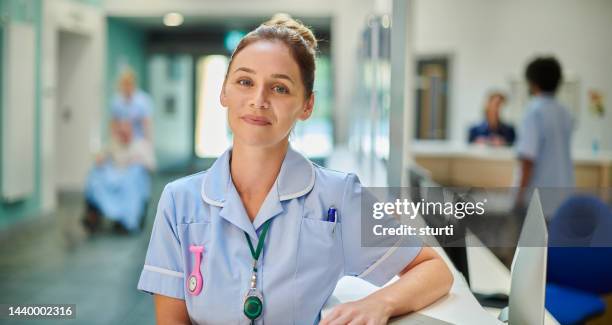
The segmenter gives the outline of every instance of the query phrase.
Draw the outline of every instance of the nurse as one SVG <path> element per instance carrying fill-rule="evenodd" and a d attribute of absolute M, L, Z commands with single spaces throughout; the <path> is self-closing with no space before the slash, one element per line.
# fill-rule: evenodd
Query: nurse
<path fill-rule="evenodd" d="M 532 60 L 528 65 L 525 71 L 531 97 L 526 109 L 526 113 L 522 122 L 516 148 L 520 165 L 520 180 L 517 206 L 524 207 L 529 200 L 534 189 L 539 188 L 542 199 L 544 214 L 550 219 L 559 206 L 573 190 L 575 183 L 574 167 L 571 151 L 572 136 L 575 122 L 568 108 L 556 99 L 556 93 L 562 81 L 563 74 L 561 65 L 555 57 L 539 57 Z"/>
<path fill-rule="evenodd" d="M 245 36 L 232 55 L 220 97 L 222 105 L 227 108 L 228 120 L 234 135 L 232 147 L 219 157 L 210 169 L 169 183 L 162 193 L 143 270 L 138 285 L 138 289 L 154 294 L 157 322 L 161 324 L 316 324 L 384 324 L 391 317 L 423 308 L 446 294 L 452 283 L 452 276 L 443 260 L 433 249 L 414 243 L 397 241 L 385 247 L 361 247 L 361 218 L 360 212 L 361 186 L 357 176 L 318 167 L 290 147 L 288 138 L 295 122 L 308 119 L 313 110 L 314 98 L 313 92 L 316 40 L 309 28 L 286 16 L 277 16 Z M 378 286 L 383 285 L 396 275 L 401 275 L 398 281 L 360 300 L 336 306 L 323 320 L 319 314 L 341 276 L 357 276 Z"/>
<path fill-rule="evenodd" d="M 111 133 L 116 134 L 119 121 L 125 121 L 130 122 L 132 126 L 133 134 L 135 140 L 144 140 L 151 142 L 152 136 L 151 127 L 152 101 L 149 95 L 137 87 L 136 77 L 131 69 L 126 69 L 121 74 L 119 80 L 119 93 L 113 98 L 111 110 L 112 119 L 111 126 Z"/>

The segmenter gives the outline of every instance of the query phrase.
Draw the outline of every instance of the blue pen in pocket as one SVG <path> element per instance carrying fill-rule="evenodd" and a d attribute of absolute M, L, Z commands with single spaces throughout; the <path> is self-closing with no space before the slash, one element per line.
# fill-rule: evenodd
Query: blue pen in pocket
<path fill-rule="evenodd" d="M 330 222 L 334 223 L 333 227 L 332 228 L 332 232 L 336 231 L 335 230 L 336 221 L 337 217 L 337 211 L 335 207 L 333 206 L 331 206 L 328 210 L 327 217 L 327 221 Z"/>
<path fill-rule="evenodd" d="M 327 221 L 330 222 L 335 222 L 336 216 L 336 210 L 334 206 L 331 206 L 328 210 L 327 217 Z"/>

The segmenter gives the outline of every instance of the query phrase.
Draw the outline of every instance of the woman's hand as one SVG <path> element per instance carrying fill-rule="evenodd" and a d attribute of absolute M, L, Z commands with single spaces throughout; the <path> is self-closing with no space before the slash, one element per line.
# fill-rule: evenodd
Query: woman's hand
<path fill-rule="evenodd" d="M 399 274 L 398 280 L 374 292 L 363 299 L 337 306 L 319 324 L 331 325 L 358 324 L 386 324 L 389 318 L 402 315 L 422 309 L 439 299 L 448 293 L 453 283 L 453 276 L 445 262 L 432 247 L 423 247 L 419 253 Z"/>
<path fill-rule="evenodd" d="M 374 299 L 370 296 L 363 299 L 352 302 L 342 304 L 335 307 L 325 318 L 321 320 L 320 325 L 343 325 L 347 324 L 356 325 L 373 325 L 386 324 L 391 315 L 392 311 L 388 304 L 378 299 Z"/>
<path fill-rule="evenodd" d="M 100 153 L 95 156 L 95 162 L 97 166 L 101 166 L 105 161 L 106 159 L 106 155 L 102 153 Z"/>

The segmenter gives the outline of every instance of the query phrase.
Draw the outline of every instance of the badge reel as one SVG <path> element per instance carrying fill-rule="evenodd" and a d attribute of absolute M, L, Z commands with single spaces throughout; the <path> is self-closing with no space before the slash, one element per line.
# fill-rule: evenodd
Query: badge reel
<path fill-rule="evenodd" d="M 256 323 L 254 322 L 261 317 L 264 308 L 263 297 L 261 293 L 257 288 L 257 276 L 258 272 L 257 263 L 263 248 L 264 241 L 270 225 L 271 220 L 268 220 L 264 223 L 262 231 L 258 239 L 257 249 L 254 248 L 249 236 L 245 231 L 245 236 L 253 259 L 252 274 L 249 289 L 244 299 L 243 310 L 244 315 L 250 320 L 252 325 Z"/>
<path fill-rule="evenodd" d="M 202 254 L 205 248 L 202 246 L 191 245 L 189 248 L 190 252 L 195 255 L 195 262 L 193 270 L 189 276 L 187 282 L 187 287 L 190 294 L 194 296 L 199 295 L 202 289 L 203 285 L 203 279 L 200 271 L 200 267 Z"/>
<path fill-rule="evenodd" d="M 261 293 L 257 289 L 257 277 L 256 272 L 254 271 L 251 278 L 250 288 L 247 293 L 244 300 L 244 306 L 243 311 L 246 317 L 253 322 L 258 319 L 259 319 L 262 314 L 263 310 L 263 297 Z M 256 260 L 253 267 L 255 271 L 256 270 Z"/>

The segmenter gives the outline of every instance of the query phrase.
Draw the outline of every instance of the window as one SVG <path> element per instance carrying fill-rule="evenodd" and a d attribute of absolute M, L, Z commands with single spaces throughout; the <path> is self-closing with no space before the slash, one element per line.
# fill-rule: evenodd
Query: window
<path fill-rule="evenodd" d="M 448 59 L 445 57 L 437 57 L 435 58 L 423 58 L 417 60 L 417 80 L 416 109 L 416 139 L 430 139 L 435 140 L 446 139 L 448 135 L 447 125 L 448 97 L 449 89 L 448 74 L 449 68 Z"/>
<path fill-rule="evenodd" d="M 219 99 L 227 67 L 229 62 L 229 57 L 222 55 L 209 55 L 200 58 L 197 62 L 196 97 L 196 113 L 195 136 L 194 142 L 196 155 L 201 158 L 214 158 L 220 156 L 231 144 L 232 138 L 227 120 L 227 115 L 226 110 L 222 107 Z"/>

